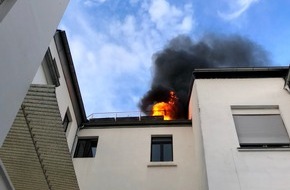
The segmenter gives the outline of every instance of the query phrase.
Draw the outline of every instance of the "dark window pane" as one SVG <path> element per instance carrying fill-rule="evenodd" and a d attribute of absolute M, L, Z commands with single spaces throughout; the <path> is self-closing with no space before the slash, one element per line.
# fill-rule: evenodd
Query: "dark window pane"
<path fill-rule="evenodd" d="M 75 153 L 74 157 L 94 157 L 96 155 L 96 151 L 97 147 L 98 139 L 79 139 L 78 142 Z"/>
<path fill-rule="evenodd" d="M 165 142 L 171 143 L 172 141 L 172 137 L 152 137 L 152 143 L 167 143 Z"/>
<path fill-rule="evenodd" d="M 173 161 L 172 144 L 172 137 L 152 137 L 151 142 L 151 161 Z"/>
<path fill-rule="evenodd" d="M 91 149 L 92 155 L 92 157 L 95 157 L 96 151 L 96 147 L 92 147 Z"/>
<path fill-rule="evenodd" d="M 79 140 L 76 148 L 75 156 L 73 157 L 83 157 L 84 153 L 85 147 L 86 142 L 82 140 Z"/>
<path fill-rule="evenodd" d="M 163 161 L 173 161 L 172 146 L 172 144 L 164 144 L 163 147 Z"/>
<path fill-rule="evenodd" d="M 97 140 L 93 141 L 91 141 L 91 151 L 92 157 L 95 157 L 96 153 L 97 145 Z"/>
<path fill-rule="evenodd" d="M 66 132 L 70 121 L 68 116 L 66 112 L 64 119 L 63 120 L 63 124 L 62 122 L 64 130 Z"/>
<path fill-rule="evenodd" d="M 152 144 L 151 161 L 161 161 L 160 145 L 156 144 Z"/>

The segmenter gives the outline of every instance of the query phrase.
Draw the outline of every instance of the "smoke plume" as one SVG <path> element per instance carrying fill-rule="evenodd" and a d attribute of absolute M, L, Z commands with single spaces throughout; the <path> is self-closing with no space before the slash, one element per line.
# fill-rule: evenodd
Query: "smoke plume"
<path fill-rule="evenodd" d="M 150 112 L 152 105 L 158 102 L 167 101 L 169 97 L 169 91 L 173 90 L 178 98 L 178 119 L 187 118 L 188 100 L 191 77 L 192 79 L 192 73 L 195 68 L 206 68 L 229 67 L 250 67 L 265 66 L 270 64 L 266 51 L 264 50 L 258 45 L 246 38 L 237 35 L 229 36 L 222 36 L 210 34 L 203 37 L 198 41 L 194 42 L 187 36 L 182 35 L 172 39 L 162 51 L 158 52 L 153 55 L 153 63 L 154 73 L 151 88 L 144 96 L 139 103 L 140 110 L 146 113 Z"/>

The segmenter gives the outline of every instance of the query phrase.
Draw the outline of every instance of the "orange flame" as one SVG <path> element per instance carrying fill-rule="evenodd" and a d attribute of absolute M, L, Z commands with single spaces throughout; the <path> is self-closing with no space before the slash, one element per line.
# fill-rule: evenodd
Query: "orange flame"
<path fill-rule="evenodd" d="M 178 99 L 173 91 L 170 91 L 170 98 L 168 102 L 159 102 L 153 105 L 152 110 L 152 116 L 163 116 L 164 118 L 164 120 L 170 120 L 175 119 L 176 109 L 177 111 L 176 103 Z"/>

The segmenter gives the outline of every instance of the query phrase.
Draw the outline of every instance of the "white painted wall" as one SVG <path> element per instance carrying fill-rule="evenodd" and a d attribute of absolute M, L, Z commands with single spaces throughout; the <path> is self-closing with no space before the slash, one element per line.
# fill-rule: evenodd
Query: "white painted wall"
<path fill-rule="evenodd" d="M 134 127 L 130 128 L 92 129 L 83 129 L 79 131 L 79 137 L 94 137 L 98 136 L 99 139 L 95 158 L 74 158 L 73 161 L 78 181 L 81 189 L 86 190 L 104 189 L 109 190 L 184 190 L 193 190 L 194 185 L 194 169 L 196 165 L 193 160 L 194 155 L 193 150 L 192 127 L 156 127 L 152 126 L 147 128 Z M 150 161 L 151 135 L 159 135 L 173 135 L 173 163 L 178 165 L 175 167 L 170 166 L 164 167 L 148 167 Z"/>
<path fill-rule="evenodd" d="M 284 80 L 277 78 L 270 78 L 266 79 L 196 79 L 193 88 L 196 91 L 197 97 L 190 97 L 197 100 L 198 104 L 193 106 L 193 110 L 199 109 L 199 115 L 205 155 L 208 183 L 210 190 L 285 190 L 290 189 L 290 151 L 254 151 L 242 152 L 237 150 L 239 143 L 230 106 L 233 105 L 278 105 L 287 130 L 290 132 L 290 96 L 288 92 L 283 90 Z"/>
<path fill-rule="evenodd" d="M 56 95 L 60 112 L 62 119 L 63 119 L 68 108 L 70 111 L 72 121 L 70 123 L 67 129 L 66 133 L 69 149 L 71 151 L 75 137 L 77 129 L 78 128 L 75 113 L 73 108 L 72 101 L 70 97 L 67 85 L 62 68 L 59 56 L 54 40 L 52 40 L 50 44 L 50 48 L 52 56 L 55 58 L 57 66 L 59 70 L 60 78 L 59 77 L 60 86 L 56 88 Z"/>
<path fill-rule="evenodd" d="M 38 69 L 36 73 L 36 74 L 33 79 L 32 84 L 48 84 L 48 82 L 46 78 L 44 69 L 42 64 L 41 64 Z M 43 62 L 45 61 L 44 59 Z"/>
<path fill-rule="evenodd" d="M 0 83 L 0 119 L 1 123 L 0 132 L 0 146 L 1 146 L 11 126 L 30 85 L 43 58 L 48 45 L 53 35 L 69 1 L 70 0 L 51 0 L 47 1 L 31 0 L 17 0 L 13 6 L 3 19 L 0 22 L 0 55 L 1 59 L 0 70 L 0 74 L 1 78 Z"/>
<path fill-rule="evenodd" d="M 195 165 L 194 170 L 194 176 L 192 180 L 194 181 L 194 190 L 206 190 L 208 189 L 208 185 L 206 169 L 205 160 L 204 149 L 202 132 L 201 125 L 201 121 L 199 113 L 198 99 L 197 94 L 197 89 L 193 87 L 191 97 L 189 104 L 189 112 L 190 116 L 188 117 L 192 119 L 193 140 L 194 144 L 193 148 L 194 154 L 194 161 Z"/>
<path fill-rule="evenodd" d="M 60 75 L 59 82 L 60 82 L 60 86 L 56 87 L 56 95 L 59 108 L 62 119 L 63 120 L 67 110 L 69 108 L 72 120 L 67 129 L 66 133 L 69 149 L 71 151 L 75 137 L 77 129 L 78 128 L 75 114 L 69 94 L 68 88 L 65 79 L 59 57 L 54 40 L 53 38 L 49 46 L 51 51 L 52 57 L 53 58 L 55 58 L 57 67 Z M 32 84 L 48 84 L 43 66 L 44 65 L 40 65 L 34 78 Z"/>

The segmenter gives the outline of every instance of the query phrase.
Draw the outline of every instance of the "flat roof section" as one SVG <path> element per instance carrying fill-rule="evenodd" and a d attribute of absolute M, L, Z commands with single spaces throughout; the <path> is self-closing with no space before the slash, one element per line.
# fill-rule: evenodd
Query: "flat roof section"
<path fill-rule="evenodd" d="M 106 118 L 94 118 L 89 120 L 89 122 L 84 125 L 84 128 L 90 128 L 95 127 L 100 128 L 108 128 L 113 127 L 111 128 L 130 127 L 143 127 L 162 126 L 166 125 L 167 126 L 186 125 L 190 125 L 191 127 L 191 120 L 187 120 L 183 119 L 179 120 L 163 120 L 163 116 L 143 116 L 139 117 L 122 117 L 112 118 L 114 117 Z"/>

